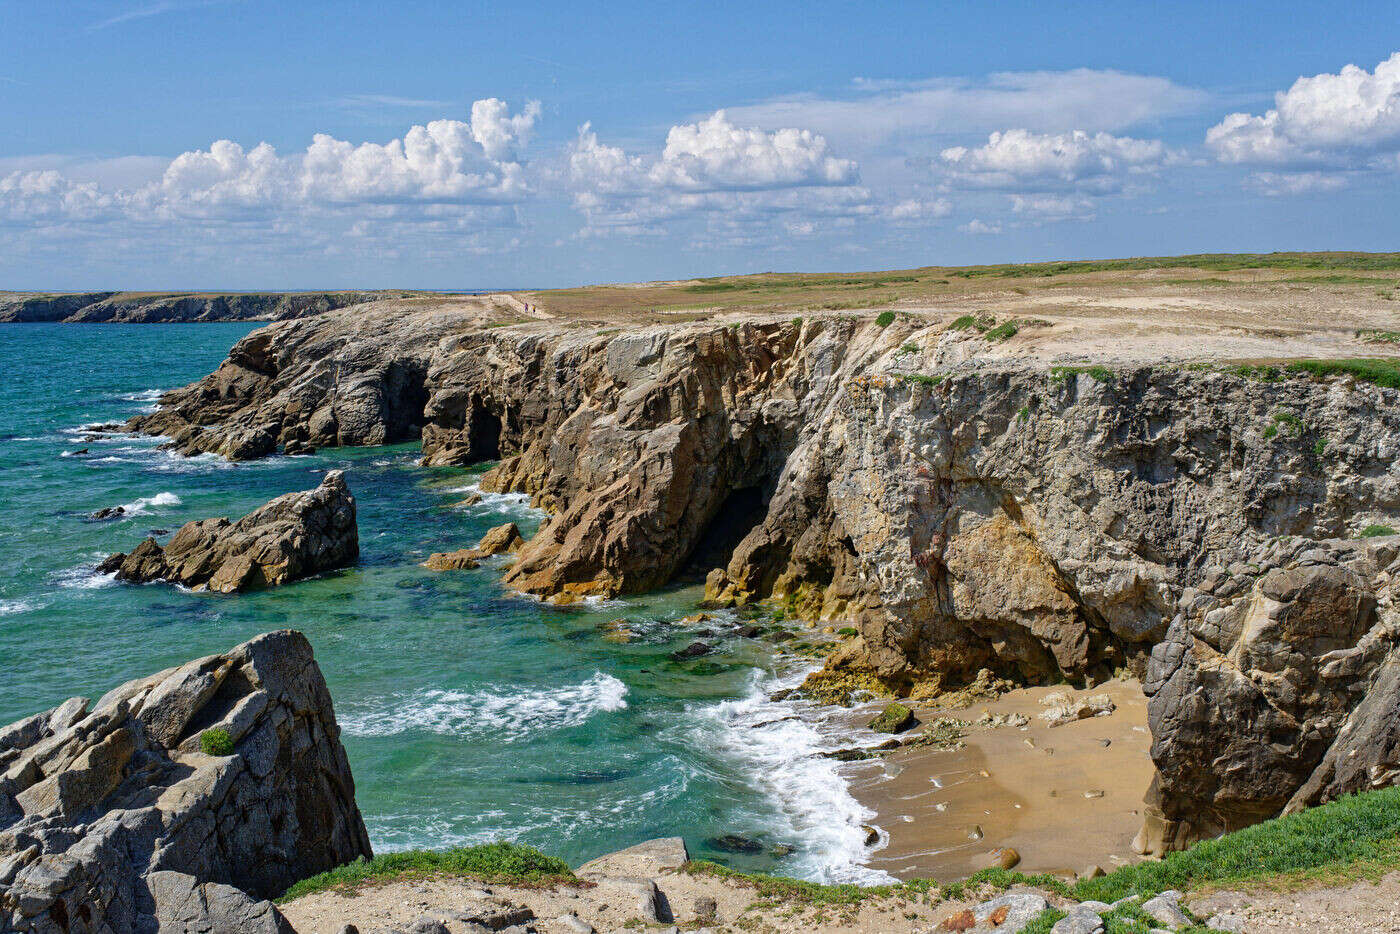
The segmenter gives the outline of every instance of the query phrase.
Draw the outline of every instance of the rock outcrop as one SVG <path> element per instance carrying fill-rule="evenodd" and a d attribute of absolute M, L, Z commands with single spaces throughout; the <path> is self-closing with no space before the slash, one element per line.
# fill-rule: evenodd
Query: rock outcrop
<path fill-rule="evenodd" d="M 482 559 L 499 554 L 513 554 L 523 549 L 525 541 L 515 523 L 509 522 L 491 529 L 484 535 L 477 545 L 471 548 L 442 553 L 433 553 L 422 565 L 433 570 L 452 570 L 476 568 Z"/>
<path fill-rule="evenodd" d="M 1400 538 L 1381 537 L 1357 541 L 1278 541 L 1252 565 L 1210 568 L 1198 585 L 1183 593 L 1180 613 L 1152 655 L 1147 682 L 1153 759 L 1158 767 L 1137 847 L 1144 852 L 1161 852 L 1349 793 L 1392 784 L 1400 777 L 1400 617 L 1394 604 L 1395 577 L 1400 571 Z"/>
<path fill-rule="evenodd" d="M 344 292 L 249 293 L 152 293 L 130 292 L 54 293 L 0 293 L 0 323 L 19 322 L 156 323 L 230 321 L 271 321 L 291 319 L 367 302 L 402 293 L 348 291 Z"/>
<path fill-rule="evenodd" d="M 183 930 L 280 932 L 288 929 L 268 900 L 305 877 L 371 853 L 326 685 L 305 636 L 292 630 L 263 635 L 223 654 L 210 656 L 118 687 L 93 704 L 80 697 L 0 730 L 0 930 L 70 932 Z"/>
<path fill-rule="evenodd" d="M 148 537 L 130 553 L 112 554 L 97 567 L 100 573 L 114 573 L 119 580 L 140 583 L 165 580 L 194 589 L 230 593 L 276 586 L 353 563 L 359 555 L 354 499 L 341 471 L 333 470 L 312 490 L 284 494 L 237 521 L 220 518 L 191 521 L 180 528 L 165 547 Z"/>
<path fill-rule="evenodd" d="M 1284 537 L 1303 543 L 1350 538 L 1372 523 L 1400 524 L 1400 392 L 1351 379 L 1172 362 L 1060 367 L 1033 355 L 988 350 L 988 341 L 934 316 L 905 315 L 886 325 L 848 315 L 651 325 L 614 332 L 562 321 L 486 329 L 444 312 L 400 315 L 390 328 L 343 312 L 271 326 L 246 337 L 214 375 L 163 398 L 160 412 L 132 421 L 134 430 L 170 435 L 177 450 L 253 457 L 293 442 L 321 446 L 422 436 L 424 463 L 441 466 L 499 461 L 480 481 L 482 490 L 526 493 L 550 514 L 504 575 L 507 586 L 553 600 L 644 591 L 686 574 L 706 577 L 706 597 L 717 606 L 776 600 L 790 616 L 846 622 L 860 630 L 827 664 L 824 697 L 858 686 L 905 692 L 945 690 L 970 683 L 980 671 L 1025 682 L 1093 682 L 1124 669 L 1142 677 L 1151 652 L 1185 651 L 1186 601 L 1219 572 L 1259 564 Z M 1209 803 L 1166 773 L 1201 766 L 1199 750 L 1184 738 L 1162 745 L 1163 787 Z M 1182 697 L 1212 697 L 1193 669 L 1177 677 Z M 1365 691 L 1326 713 L 1340 725 Z M 1240 814 L 1262 814 L 1287 804 L 1275 795 Z M 1150 684 L 1167 682 L 1165 653 Z M 1320 757 L 1332 739 L 1311 738 Z"/>

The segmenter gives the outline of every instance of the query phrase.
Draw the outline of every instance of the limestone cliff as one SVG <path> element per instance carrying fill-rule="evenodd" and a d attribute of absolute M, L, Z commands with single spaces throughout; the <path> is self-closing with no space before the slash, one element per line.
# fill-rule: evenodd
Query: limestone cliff
<path fill-rule="evenodd" d="M 1350 380 L 1288 376 L 1166 360 L 1066 366 L 930 316 L 905 315 L 888 325 L 848 315 L 602 328 L 559 322 L 484 329 L 469 315 L 424 311 L 371 320 L 342 312 L 265 328 L 239 343 L 216 374 L 163 398 L 161 411 L 131 423 L 136 430 L 169 435 L 177 450 L 254 457 L 289 444 L 373 443 L 421 435 L 427 465 L 499 461 L 481 481 L 484 489 L 526 492 L 552 513 L 506 574 L 508 586 L 556 600 L 647 590 L 686 572 L 707 576 L 707 597 L 718 604 L 776 598 L 801 616 L 854 622 L 860 633 L 829 663 L 830 672 L 907 691 L 962 683 L 984 667 L 1028 681 L 1098 679 L 1124 667 L 1142 675 L 1150 652 L 1182 624 L 1190 591 L 1215 570 L 1257 563 L 1282 535 L 1309 540 L 1341 539 L 1400 514 L 1400 469 L 1395 464 L 1400 392 Z"/>
<path fill-rule="evenodd" d="M 225 652 L 122 685 L 93 704 L 80 697 L 0 730 L 0 931 L 59 932 L 186 930 L 279 932 L 289 929 L 269 902 L 297 880 L 371 853 L 326 685 L 305 637 L 290 630 L 265 635 Z"/>

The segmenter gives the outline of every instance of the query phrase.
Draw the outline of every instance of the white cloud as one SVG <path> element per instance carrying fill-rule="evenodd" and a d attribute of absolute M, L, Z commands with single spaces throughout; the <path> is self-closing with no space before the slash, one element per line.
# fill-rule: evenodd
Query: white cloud
<path fill-rule="evenodd" d="M 83 180 L 81 168 L 15 170 L 0 183 L 0 215 L 15 224 L 39 225 L 60 218 L 90 220 L 102 214 L 137 221 L 176 218 L 216 220 L 257 214 L 271 219 L 282 215 L 380 205 L 426 210 L 432 205 L 496 205 L 520 202 L 529 192 L 518 150 L 526 142 L 540 111 L 535 101 L 513 116 L 503 101 L 488 99 L 473 104 L 471 123 L 445 119 L 410 128 L 403 137 L 384 143 L 353 143 L 317 133 L 305 151 L 282 157 L 268 142 L 247 149 L 232 140 L 217 140 L 206 150 L 189 151 L 169 160 L 156 179 L 128 187 Z M 96 180 L 150 173 L 152 160 L 141 159 L 133 167 L 113 159 L 85 173 Z"/>
<path fill-rule="evenodd" d="M 920 223 L 944 217 L 952 212 L 953 206 L 949 200 L 941 198 L 929 200 L 909 198 L 890 205 L 886 215 L 895 223 L 910 224 Z"/>
<path fill-rule="evenodd" d="M 1001 224 L 984 222 L 975 218 L 964 224 L 959 226 L 959 230 L 967 233 L 980 235 L 985 234 L 1000 234 L 1002 230 Z"/>
<path fill-rule="evenodd" d="M 1092 219 L 1094 215 L 1094 202 L 1089 198 L 1078 196 L 1017 196 L 1012 196 L 1012 209 L 1014 213 L 1050 220 L 1060 220 L 1072 218 L 1084 220 Z"/>
<path fill-rule="evenodd" d="M 1081 130 L 1057 134 L 1042 134 L 1022 128 L 991 133 L 985 145 L 974 148 L 960 146 L 944 149 L 939 156 L 951 180 L 962 187 L 1028 192 L 1040 191 L 1079 190 L 1105 193 L 1121 190 L 1125 176 L 1156 170 L 1167 160 L 1169 153 L 1160 141 L 1118 137 L 1105 133 L 1090 134 Z"/>
<path fill-rule="evenodd" d="M 654 156 L 630 155 L 619 147 L 602 144 L 589 124 L 583 125 L 568 158 L 568 180 L 575 206 L 588 220 L 583 236 L 595 236 L 608 232 L 629 235 L 658 234 L 666 230 L 665 223 L 684 217 L 705 218 L 711 229 L 771 224 L 779 215 L 790 232 L 815 232 L 821 227 L 811 221 L 873 213 L 869 192 L 860 186 L 857 163 L 831 155 L 825 138 L 805 130 L 785 128 L 770 132 L 734 125 L 722 110 L 705 119 L 671 127 L 663 149 Z"/>
<path fill-rule="evenodd" d="M 1301 172 L 1261 172 L 1253 173 L 1247 178 L 1246 183 L 1263 194 L 1273 197 L 1339 190 L 1347 185 L 1347 178 L 1342 174 L 1313 171 Z"/>
<path fill-rule="evenodd" d="M 848 149 L 873 147 L 897 137 L 917 137 L 989 132 L 1012 126 L 1050 134 L 1073 126 L 1093 132 L 1121 130 L 1167 117 L 1200 110 L 1210 99 L 1204 92 L 1176 84 L 1167 78 L 1081 68 L 1068 71 L 1000 72 L 981 79 L 940 78 L 919 82 L 857 80 L 849 93 L 841 96 L 804 95 L 777 99 L 727 110 L 732 120 L 761 127 L 802 126 L 838 142 Z"/>
<path fill-rule="evenodd" d="M 1288 90 L 1275 94 L 1275 106 L 1261 115 L 1233 112 L 1207 131 L 1206 144 L 1221 162 L 1321 168 L 1393 168 L 1400 149 L 1400 52 L 1395 53 L 1370 72 L 1350 64 L 1337 73 L 1298 78 Z"/>

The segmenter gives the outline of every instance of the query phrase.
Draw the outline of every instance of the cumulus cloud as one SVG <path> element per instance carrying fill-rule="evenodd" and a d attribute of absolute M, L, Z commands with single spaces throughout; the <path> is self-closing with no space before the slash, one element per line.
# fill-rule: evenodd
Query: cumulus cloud
<path fill-rule="evenodd" d="M 945 217 L 952 212 L 953 206 L 949 200 L 942 198 L 928 200 L 915 198 L 908 198 L 888 206 L 887 215 L 891 221 L 902 224 L 918 224 Z"/>
<path fill-rule="evenodd" d="M 87 219 L 103 215 L 141 220 L 178 217 L 211 219 L 261 214 L 273 217 L 291 212 L 332 211 L 352 206 L 381 205 L 423 208 L 433 205 L 498 205 L 518 202 L 530 193 L 519 154 L 540 112 L 534 101 L 513 116 L 504 102 L 488 98 L 473 104 L 471 122 L 443 119 L 410 128 L 403 137 L 384 143 L 354 143 L 317 133 L 304 152 L 282 156 L 267 142 L 248 149 L 231 140 L 216 140 L 208 149 L 186 152 L 169 161 L 156 180 L 131 187 L 103 187 L 95 182 L 80 182 L 57 170 L 14 171 L 0 183 L 0 215 L 15 223 L 41 224 L 58 218 Z"/>
<path fill-rule="evenodd" d="M 952 182 L 965 187 L 1027 192 L 1040 191 L 1079 190 L 1106 193 L 1121 190 L 1125 176 L 1153 171 L 1166 161 L 1169 153 L 1160 141 L 1114 136 L 1103 132 L 1092 134 L 1079 130 L 1068 133 L 1046 134 L 1024 129 L 1012 129 L 991 133 L 985 145 L 973 148 L 960 146 L 944 149 L 939 156 Z"/>
<path fill-rule="evenodd" d="M 1339 190 L 1347 185 L 1347 179 L 1341 175 L 1317 171 L 1305 171 L 1301 172 L 1262 172 L 1252 173 L 1246 180 L 1247 185 L 1263 194 L 1273 197 Z"/>
<path fill-rule="evenodd" d="M 959 230 L 966 233 L 981 235 L 999 234 L 1003 231 L 999 223 L 988 223 L 975 218 L 968 222 L 959 226 Z"/>
<path fill-rule="evenodd" d="M 1275 106 L 1261 115 L 1233 112 L 1207 131 L 1206 144 L 1221 162 L 1322 169 L 1394 168 L 1400 149 L 1400 51 L 1369 71 L 1349 64 L 1338 72 L 1298 78 L 1288 90 L 1275 94 Z M 1294 181 L 1310 177 L 1298 174 Z"/>
<path fill-rule="evenodd" d="M 1208 94 L 1161 77 L 1082 68 L 1069 70 L 995 73 L 983 79 L 939 78 L 913 82 L 857 80 L 846 94 L 838 96 L 799 95 L 729 109 L 732 120 L 762 127 L 803 126 L 851 149 L 879 145 L 892 139 L 989 132 L 1011 126 L 1047 133 L 1075 126 L 1092 132 L 1121 130 L 1175 115 L 1197 111 L 1209 101 Z"/>
<path fill-rule="evenodd" d="M 588 220 L 584 236 L 609 232 L 633 235 L 662 233 L 664 222 L 685 216 L 709 217 L 731 227 L 768 222 L 781 214 L 790 233 L 802 233 L 809 221 L 794 214 L 810 217 L 847 217 L 873 212 L 869 192 L 860 186 L 858 164 L 832 155 L 824 137 L 802 129 L 784 128 L 772 132 L 734 125 L 722 110 L 705 119 L 672 127 L 659 154 L 640 156 L 601 142 L 589 123 L 582 126 L 568 159 L 568 179 L 575 206 Z"/>
<path fill-rule="evenodd" d="M 1080 196 L 1017 196 L 1012 196 L 1012 209 L 1014 213 L 1047 220 L 1079 219 L 1084 220 L 1092 219 L 1094 215 L 1094 203 L 1091 199 Z"/>

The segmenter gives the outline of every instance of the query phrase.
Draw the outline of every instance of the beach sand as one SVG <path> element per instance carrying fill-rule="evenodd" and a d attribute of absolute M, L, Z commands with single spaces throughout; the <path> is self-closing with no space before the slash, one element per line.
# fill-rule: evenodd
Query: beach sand
<path fill-rule="evenodd" d="M 1057 686 L 1019 689 L 962 710 L 915 708 L 921 722 L 943 715 L 974 722 L 984 713 L 1025 715 L 1030 721 L 1026 726 L 970 727 L 960 750 L 912 749 L 856 766 L 851 790 L 861 803 L 876 811 L 883 842 L 868 864 L 902 879 L 922 877 L 950 880 L 986 867 L 991 849 L 1011 846 L 1021 855 L 1018 872 L 1076 873 L 1095 863 L 1107 871 L 1135 859 L 1130 843 L 1140 827 L 1142 801 L 1154 771 L 1149 758 L 1150 736 L 1146 726 L 1146 700 L 1138 682 L 1123 679 L 1080 692 Z M 1076 698 L 1107 693 L 1117 707 L 1111 714 L 1051 727 L 1038 716 L 1046 710 L 1039 700 L 1060 690 Z"/>

